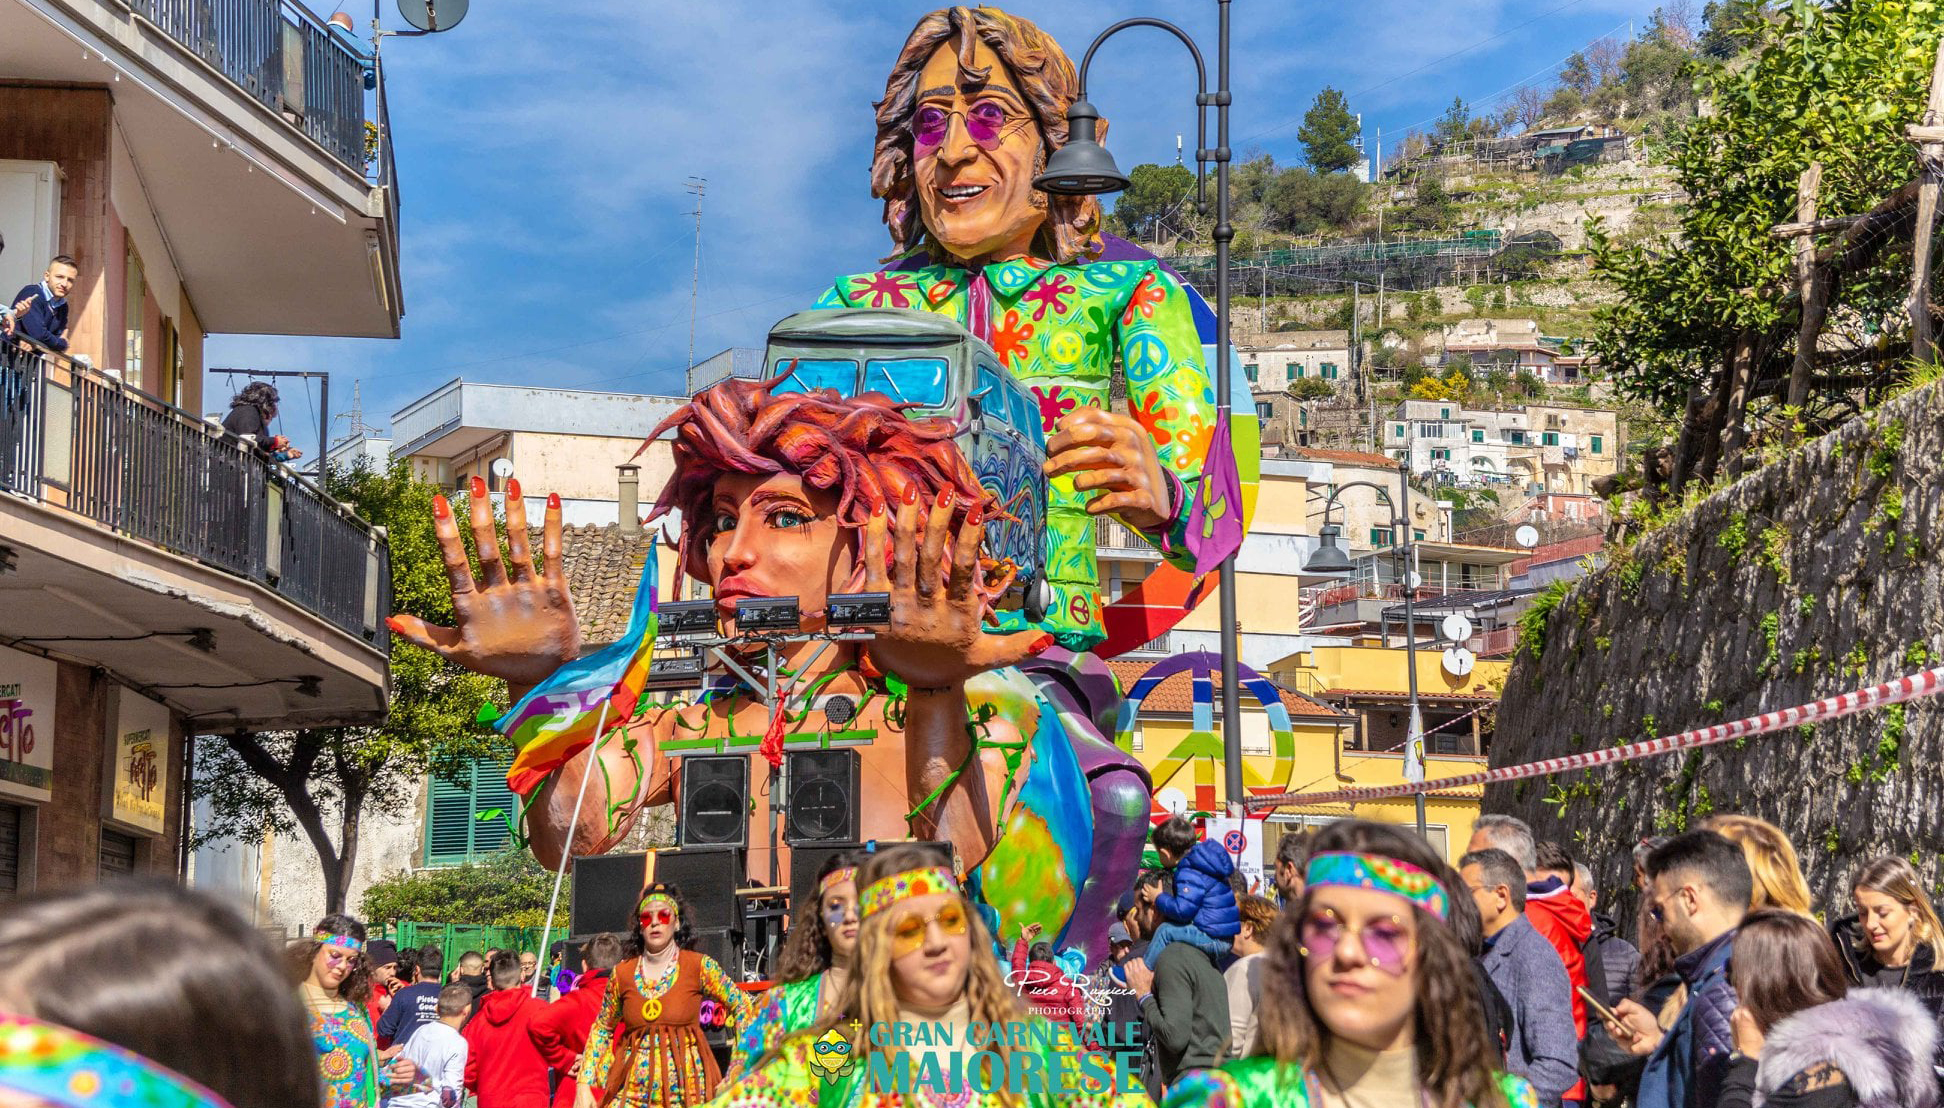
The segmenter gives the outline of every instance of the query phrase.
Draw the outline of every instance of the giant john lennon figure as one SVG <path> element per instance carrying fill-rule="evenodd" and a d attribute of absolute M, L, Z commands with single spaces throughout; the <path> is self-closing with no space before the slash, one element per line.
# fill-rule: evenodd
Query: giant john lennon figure
<path fill-rule="evenodd" d="M 1030 183 L 1066 135 L 1065 110 L 1078 91 L 1071 60 L 1034 24 L 989 8 L 949 8 L 924 17 L 907 40 L 880 104 L 872 180 L 897 250 L 891 270 L 839 279 L 818 307 L 907 307 L 947 315 L 984 339 L 1039 402 L 1049 453 L 1047 573 L 1055 600 L 1038 626 L 992 610 L 1001 571 L 980 554 L 981 519 L 1000 509 L 955 446 L 948 421 L 910 419 L 882 397 L 770 393 L 763 383 L 731 380 L 698 396 L 657 431 L 674 430 L 676 471 L 655 510 L 680 509 L 682 569 L 713 588 L 728 635 L 736 601 L 745 596 L 798 596 L 806 632 L 820 629 L 828 595 L 866 590 L 892 593 L 892 625 L 869 644 L 839 643 L 810 663 L 814 643 L 778 652 L 783 689 L 849 696 L 863 704 L 852 729 L 874 732 L 860 752 L 862 837 L 950 839 L 1001 935 L 1036 922 L 1063 944 L 1101 955 L 1114 900 L 1132 883 L 1150 810 L 1147 772 L 1109 740 L 1113 681 L 1085 649 L 1102 639 L 1092 518 L 1110 513 L 1151 538 L 1173 565 L 1194 565 L 1189 519 L 1216 418 L 1187 294 L 1155 261 L 1088 262 L 1100 249 L 1098 204 L 1092 197 L 1047 197 Z M 470 523 L 483 558 L 476 576 L 468 565 L 450 506 L 439 500 L 436 521 L 454 591 L 456 627 L 440 628 L 403 616 L 392 625 L 408 638 L 476 671 L 506 679 L 516 696 L 580 653 L 579 633 L 561 573 L 558 499 L 545 514 L 543 567 L 534 567 L 518 485 L 509 488 L 507 551 L 502 563 L 484 489 L 475 484 Z M 611 849 L 644 807 L 672 802 L 677 770 L 662 748 L 676 739 L 763 736 L 775 722 L 770 706 L 741 688 L 692 706 L 648 711 L 615 738 L 565 759 L 528 799 L 525 832 L 541 862 Z M 1105 408 L 1114 366 L 1123 367 L 1132 417 Z M 784 712 L 784 734 L 813 728 L 808 712 Z M 767 825 L 767 790 L 758 789 L 752 827 Z"/>

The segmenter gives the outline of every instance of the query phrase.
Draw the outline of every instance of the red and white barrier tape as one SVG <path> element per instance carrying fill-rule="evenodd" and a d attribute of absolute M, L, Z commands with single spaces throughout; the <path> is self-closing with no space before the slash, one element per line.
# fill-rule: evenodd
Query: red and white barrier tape
<path fill-rule="evenodd" d="M 1858 713 L 1870 709 L 1944 693 L 1944 666 L 1927 669 L 1889 682 L 1786 709 L 1631 744 L 1464 775 L 1398 785 L 1361 787 L 1324 793 L 1290 793 L 1249 798 L 1244 805 L 1251 810 L 1357 802 L 1437 792 L 1465 786 L 1529 778 L 1647 758 L 1683 749 L 1696 748 Z"/>

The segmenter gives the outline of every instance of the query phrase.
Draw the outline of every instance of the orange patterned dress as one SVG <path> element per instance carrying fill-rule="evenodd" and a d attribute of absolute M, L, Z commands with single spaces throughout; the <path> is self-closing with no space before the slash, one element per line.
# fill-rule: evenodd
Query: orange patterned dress
<path fill-rule="evenodd" d="M 753 1016 L 752 1003 L 713 959 L 694 951 L 682 950 L 669 970 L 658 974 L 641 958 L 625 960 L 611 974 L 598 1016 L 589 1035 L 583 1063 L 584 1080 L 595 1091 L 602 1108 L 693 1108 L 710 1100 L 721 1075 L 705 1036 L 705 1023 L 741 1029 Z"/>

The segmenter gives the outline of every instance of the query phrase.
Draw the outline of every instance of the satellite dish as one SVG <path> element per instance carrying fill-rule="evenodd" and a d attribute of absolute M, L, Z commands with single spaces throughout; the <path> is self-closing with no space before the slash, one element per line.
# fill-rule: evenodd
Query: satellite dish
<path fill-rule="evenodd" d="M 1447 616 L 1442 623 L 1442 628 L 1446 637 L 1457 642 L 1462 642 L 1471 637 L 1473 630 L 1471 622 L 1461 614 L 1454 613 Z"/>
<path fill-rule="evenodd" d="M 510 459 L 502 457 L 494 460 L 491 464 L 490 468 L 493 475 L 502 480 L 510 478 L 515 471 Z"/>
<path fill-rule="evenodd" d="M 1423 579 L 1419 573 L 1413 571 L 1406 574 L 1406 587 L 1414 590 L 1423 586 Z"/>
<path fill-rule="evenodd" d="M 1443 668 L 1454 676 L 1465 677 L 1471 673 L 1475 664 L 1475 656 L 1471 651 L 1462 647 L 1450 647 L 1443 652 Z"/>
<path fill-rule="evenodd" d="M 420 31 L 433 32 L 450 30 L 462 21 L 468 10 L 468 0 L 399 0 L 399 10 L 406 22 Z"/>
<path fill-rule="evenodd" d="M 1181 816 L 1186 814 L 1188 810 L 1187 796 L 1178 788 L 1168 787 L 1157 791 L 1154 795 L 1154 801 L 1173 815 Z"/>
<path fill-rule="evenodd" d="M 1515 532 L 1515 541 L 1522 547 L 1529 549 L 1536 547 L 1540 538 L 1538 530 L 1529 524 L 1519 526 Z"/>

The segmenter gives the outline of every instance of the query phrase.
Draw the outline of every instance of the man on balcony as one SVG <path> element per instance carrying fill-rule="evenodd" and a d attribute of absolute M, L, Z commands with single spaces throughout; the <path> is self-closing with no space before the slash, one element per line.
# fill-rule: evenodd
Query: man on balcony
<path fill-rule="evenodd" d="M 41 282 L 24 287 L 11 301 L 14 319 L 10 337 L 31 339 L 55 351 L 67 351 L 68 297 L 78 276 L 78 266 L 69 255 L 58 255 L 51 260 Z"/>

